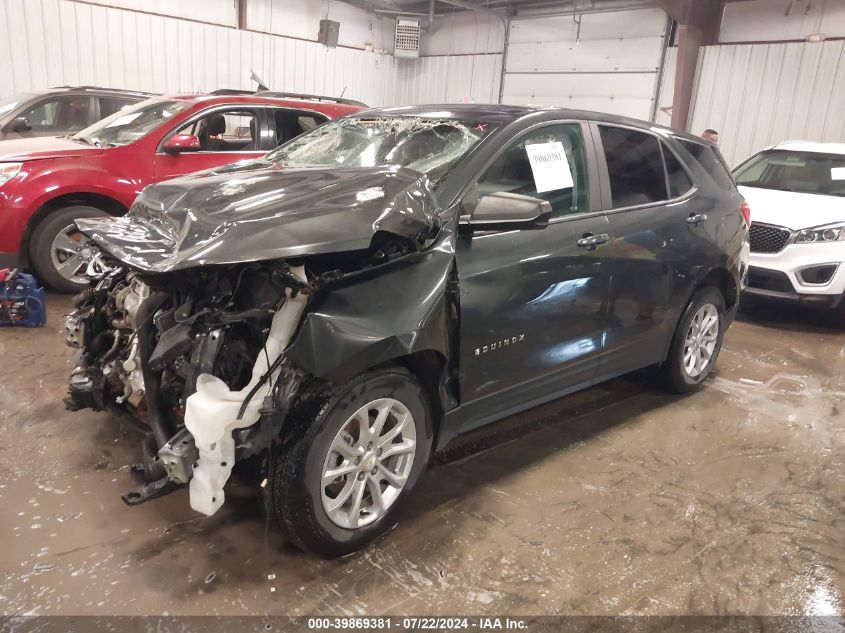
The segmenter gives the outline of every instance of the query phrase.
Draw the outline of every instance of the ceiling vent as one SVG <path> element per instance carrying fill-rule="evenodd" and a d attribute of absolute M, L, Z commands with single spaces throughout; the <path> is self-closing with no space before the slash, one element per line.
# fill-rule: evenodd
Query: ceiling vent
<path fill-rule="evenodd" d="M 394 56 L 397 58 L 419 58 L 420 29 L 420 19 L 404 17 L 397 17 L 395 31 Z"/>

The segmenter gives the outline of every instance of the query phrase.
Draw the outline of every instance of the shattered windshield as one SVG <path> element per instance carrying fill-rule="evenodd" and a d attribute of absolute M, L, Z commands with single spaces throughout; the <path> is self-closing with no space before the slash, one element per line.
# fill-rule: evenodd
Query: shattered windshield
<path fill-rule="evenodd" d="M 406 167 L 426 174 L 435 186 L 468 151 L 494 129 L 492 124 L 461 120 L 404 116 L 380 116 L 344 118 L 327 123 L 312 131 L 289 142 L 267 155 L 263 160 L 294 167 L 370 167 L 393 166 Z"/>

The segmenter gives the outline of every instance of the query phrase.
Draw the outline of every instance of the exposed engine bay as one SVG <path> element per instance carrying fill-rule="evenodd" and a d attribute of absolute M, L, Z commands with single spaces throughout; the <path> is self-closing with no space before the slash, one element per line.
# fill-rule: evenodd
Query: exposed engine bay
<path fill-rule="evenodd" d="M 98 282 L 75 298 L 76 309 L 65 318 L 66 343 L 81 350 L 80 360 L 70 376 L 66 405 L 70 409 L 107 410 L 136 424 L 146 433 L 144 461 L 131 467 L 139 485 L 122 497 L 129 505 L 140 503 L 190 483 L 191 508 L 210 516 L 225 502 L 223 488 L 237 461 L 261 456 L 280 433 L 286 412 L 308 374 L 287 359 L 284 352 L 299 324 L 309 298 L 350 271 L 376 266 L 417 251 L 417 242 L 386 236 L 383 244 L 365 251 L 299 261 L 293 264 L 280 260 L 220 266 L 208 266 L 167 273 L 136 272 L 102 255 L 97 264 L 104 272 Z"/>
<path fill-rule="evenodd" d="M 131 467 L 136 486 L 122 497 L 127 504 L 139 504 L 188 484 L 192 509 L 211 516 L 225 503 L 224 487 L 237 463 L 249 460 L 247 471 L 274 486 L 280 475 L 271 464 L 303 435 L 314 413 L 298 413 L 322 392 L 368 370 L 420 353 L 431 363 L 432 388 L 450 407 L 455 406 L 454 378 L 444 366 L 455 335 L 454 244 L 454 217 L 445 220 L 426 174 L 402 166 L 302 167 L 262 160 L 162 182 L 143 190 L 126 216 L 76 220 L 77 228 L 102 252 L 87 269 L 93 285 L 75 298 L 76 309 L 66 317 L 66 343 L 80 350 L 80 361 L 70 377 L 66 402 L 68 409 L 110 411 L 143 431 L 143 459 Z M 403 140 L 383 123 L 379 133 L 396 144 Z M 280 452 L 268 450 L 278 441 Z"/>

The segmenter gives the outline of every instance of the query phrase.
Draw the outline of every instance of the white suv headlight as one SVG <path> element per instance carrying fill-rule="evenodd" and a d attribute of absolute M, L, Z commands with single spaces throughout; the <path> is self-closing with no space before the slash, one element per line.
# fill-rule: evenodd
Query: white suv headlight
<path fill-rule="evenodd" d="M 816 243 L 822 243 L 845 240 L 845 224 L 834 225 L 802 230 L 797 233 L 794 240 L 795 244 Z"/>
<path fill-rule="evenodd" d="M 24 163 L 17 163 L 0 163 L 0 186 L 2 186 L 19 173 Z"/>

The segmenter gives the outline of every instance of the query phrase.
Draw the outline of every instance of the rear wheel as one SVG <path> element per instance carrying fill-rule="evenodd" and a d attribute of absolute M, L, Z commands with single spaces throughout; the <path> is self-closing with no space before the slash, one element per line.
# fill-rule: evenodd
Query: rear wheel
<path fill-rule="evenodd" d="M 401 367 L 368 371 L 344 386 L 325 386 L 308 394 L 289 415 L 287 421 L 294 438 L 271 456 L 265 503 L 268 511 L 288 539 L 301 549 L 327 557 L 340 556 L 351 552 L 374 540 L 392 526 L 391 519 L 400 503 L 413 489 L 426 465 L 431 450 L 432 430 L 430 411 L 425 394 L 413 376 Z"/>
<path fill-rule="evenodd" d="M 721 293 L 715 288 L 705 287 L 694 294 L 679 322 L 673 337 L 668 357 L 661 368 L 665 381 L 670 389 L 678 393 L 689 393 L 698 389 L 714 368 L 723 340 L 726 323 L 724 301 Z"/>
<path fill-rule="evenodd" d="M 105 212 L 97 208 L 84 205 L 72 205 L 53 211 L 38 224 L 30 240 L 30 256 L 34 267 L 40 279 L 57 291 L 68 293 L 77 293 L 90 285 L 85 273 L 88 264 L 99 251 L 76 227 L 74 220 L 80 218 L 92 218 L 108 216 Z"/>

